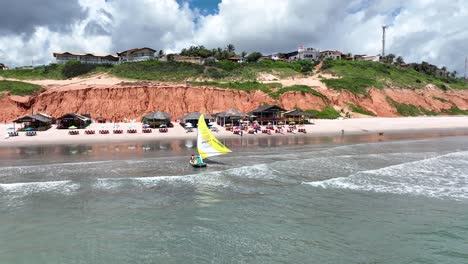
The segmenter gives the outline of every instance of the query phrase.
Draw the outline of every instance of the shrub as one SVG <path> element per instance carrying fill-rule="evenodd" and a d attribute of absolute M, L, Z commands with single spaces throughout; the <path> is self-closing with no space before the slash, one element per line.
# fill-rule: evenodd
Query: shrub
<path fill-rule="evenodd" d="M 307 110 L 307 112 L 311 113 L 316 115 L 316 118 L 323 119 L 336 119 L 339 117 L 341 117 L 340 113 L 336 111 L 333 107 L 329 106 L 326 106 L 322 111 L 314 110 Z"/>
<path fill-rule="evenodd" d="M 220 79 L 226 77 L 226 74 L 223 73 L 223 71 L 216 68 L 208 68 L 206 72 L 207 77 L 214 79 Z"/>
<path fill-rule="evenodd" d="M 345 102 L 345 103 L 353 112 L 362 114 L 372 116 L 377 116 L 374 113 L 367 110 L 359 106 L 355 105 L 351 103 Z"/>
<path fill-rule="evenodd" d="M 263 55 L 259 52 L 253 52 L 249 54 L 246 58 L 248 62 L 257 62 Z"/>
<path fill-rule="evenodd" d="M 88 73 L 92 71 L 96 68 L 96 64 L 88 64 L 82 63 L 78 61 L 68 61 L 64 66 L 62 70 L 62 74 L 64 78 L 71 78 Z"/>
<path fill-rule="evenodd" d="M 459 108 L 456 106 L 452 106 L 450 109 L 442 111 L 445 113 L 452 115 L 468 115 L 468 110 L 463 110 Z"/>

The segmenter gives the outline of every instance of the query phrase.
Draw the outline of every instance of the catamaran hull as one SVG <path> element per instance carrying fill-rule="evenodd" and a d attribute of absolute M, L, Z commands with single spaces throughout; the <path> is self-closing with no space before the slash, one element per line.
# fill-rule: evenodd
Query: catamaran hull
<path fill-rule="evenodd" d="M 205 167 L 208 165 L 205 163 L 199 163 L 201 164 L 196 163 L 198 164 L 190 163 L 191 166 L 195 168 L 200 168 Z"/>

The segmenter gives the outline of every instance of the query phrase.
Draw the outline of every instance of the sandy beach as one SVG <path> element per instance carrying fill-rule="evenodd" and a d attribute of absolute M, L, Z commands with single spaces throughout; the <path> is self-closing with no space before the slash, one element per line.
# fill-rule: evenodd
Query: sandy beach
<path fill-rule="evenodd" d="M 280 134 L 272 133 L 271 135 L 263 134 L 253 134 L 243 133 L 243 137 L 269 137 L 273 136 L 288 137 L 319 136 L 356 135 L 378 135 L 384 133 L 412 133 L 425 132 L 468 131 L 468 117 L 463 116 L 461 117 L 443 116 L 445 117 L 416 117 L 394 118 L 367 118 L 336 120 L 315 120 L 314 125 L 305 125 L 301 127 L 306 129 L 307 133 L 286 133 Z M 196 129 L 192 132 L 187 133 L 183 127 L 179 124 L 174 122 L 174 127 L 169 129 L 168 133 L 160 133 L 157 129 L 153 129 L 153 132 L 148 134 L 142 133 L 142 124 L 137 122 L 135 123 L 109 123 L 103 124 L 95 123 L 91 124 L 89 130 L 95 130 L 97 134 L 91 135 L 85 134 L 83 128 L 78 135 L 69 135 L 67 130 L 60 130 L 53 127 L 47 131 L 37 132 L 37 136 L 26 136 L 24 132 L 19 132 L 19 136 L 4 138 L 13 124 L 0 124 L 0 134 L 2 137 L 0 140 L 0 146 L 6 147 L 11 146 L 45 144 L 69 144 L 103 142 L 125 142 L 150 140 L 185 139 L 195 139 L 197 134 Z M 222 127 L 218 127 L 220 132 L 214 133 L 218 138 L 229 138 L 240 137 L 240 135 L 236 135 Z M 112 130 L 117 127 L 119 129 L 124 130 L 124 134 L 113 134 Z M 125 132 L 128 128 L 133 128 L 137 130 L 137 134 L 129 134 Z M 105 135 L 99 134 L 99 130 L 109 130 L 110 134 Z"/>

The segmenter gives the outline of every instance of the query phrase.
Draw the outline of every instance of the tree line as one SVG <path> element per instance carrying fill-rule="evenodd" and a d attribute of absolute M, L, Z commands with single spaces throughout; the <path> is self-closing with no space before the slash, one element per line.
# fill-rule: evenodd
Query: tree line
<path fill-rule="evenodd" d="M 427 74 L 440 79 L 457 79 L 457 71 L 449 72 L 445 66 L 440 68 L 437 66 L 424 61 L 420 63 L 412 63 L 407 66 L 419 72 Z M 402 66 L 406 64 L 402 56 L 397 56 L 393 54 L 389 54 L 386 56 L 382 57 L 381 61 L 388 64 L 393 64 L 398 66 Z"/>
<path fill-rule="evenodd" d="M 235 49 L 236 51 L 234 44 L 229 44 L 223 48 L 219 47 L 217 48 L 209 49 L 202 45 L 194 46 L 190 46 L 189 48 L 185 48 L 181 50 L 180 55 L 185 56 L 195 56 L 203 58 L 207 58 L 212 57 L 219 61 L 224 60 L 228 60 L 229 58 L 237 56 L 243 58 L 249 62 L 255 62 L 259 60 L 263 55 L 262 53 L 256 51 L 249 54 L 243 50 L 240 54 L 236 54 Z"/>

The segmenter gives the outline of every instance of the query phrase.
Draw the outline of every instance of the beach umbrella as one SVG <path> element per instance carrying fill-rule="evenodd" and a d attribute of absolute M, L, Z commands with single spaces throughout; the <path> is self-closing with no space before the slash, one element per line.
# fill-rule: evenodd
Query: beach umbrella
<path fill-rule="evenodd" d="M 8 127 L 7 130 L 14 130 L 14 128 L 12 127 Z"/>
<path fill-rule="evenodd" d="M 150 127 L 150 125 L 148 124 L 143 124 L 143 127 L 146 128 Z"/>
<path fill-rule="evenodd" d="M 191 128 L 194 126 L 189 122 L 188 121 L 185 125 L 186 128 Z"/>
<path fill-rule="evenodd" d="M 167 126 L 168 125 L 162 124 L 158 127 L 162 128 L 166 128 Z"/>
<path fill-rule="evenodd" d="M 26 131 L 30 131 L 35 130 L 33 128 L 29 127 L 28 127 L 24 130 Z"/>
<path fill-rule="evenodd" d="M 67 129 L 77 129 L 77 127 L 75 126 L 71 126 Z"/>

